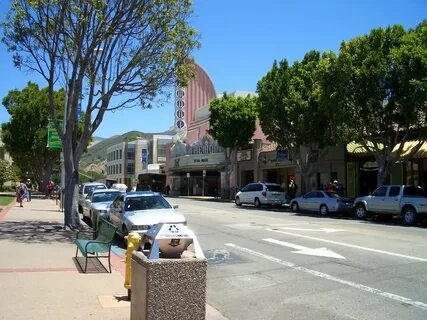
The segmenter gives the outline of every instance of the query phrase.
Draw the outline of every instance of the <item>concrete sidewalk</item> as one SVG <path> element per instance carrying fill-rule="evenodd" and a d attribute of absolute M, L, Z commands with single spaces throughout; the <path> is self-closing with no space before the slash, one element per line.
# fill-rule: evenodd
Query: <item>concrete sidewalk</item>
<path fill-rule="evenodd" d="M 124 319 L 130 319 L 130 304 L 127 300 L 127 291 L 124 287 L 124 273 L 123 250 L 113 250 L 112 259 L 112 265 L 113 273 L 109 273 L 94 259 L 89 260 L 87 275 L 81 272 L 74 259 L 76 247 L 73 243 L 75 232 L 63 230 L 63 213 L 58 210 L 55 200 L 43 199 L 34 199 L 30 202 L 25 202 L 22 209 L 16 202 L 0 211 L 0 296 L 0 320 L 35 319 L 54 320 L 63 319 L 91 319 L 95 320 Z M 217 311 L 207 304 L 207 320 L 221 320 L 226 319 Z M 107 259 L 100 260 L 107 266 Z"/>

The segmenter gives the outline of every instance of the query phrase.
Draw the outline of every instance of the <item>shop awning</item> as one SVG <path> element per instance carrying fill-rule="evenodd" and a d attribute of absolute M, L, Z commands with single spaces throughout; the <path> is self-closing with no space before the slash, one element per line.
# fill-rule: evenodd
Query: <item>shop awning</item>
<path fill-rule="evenodd" d="M 371 152 L 365 148 L 361 143 L 352 142 L 348 144 L 346 148 L 348 153 L 355 156 L 367 156 L 372 155 L 373 152 Z M 413 149 L 417 146 L 420 140 L 413 140 L 405 142 L 403 149 L 401 157 L 403 158 L 410 154 Z M 423 144 L 419 150 L 414 154 L 413 158 L 427 158 L 427 142 L 423 140 Z M 368 142 L 368 148 L 373 147 L 373 143 Z M 399 144 L 394 149 L 395 152 L 399 148 Z"/>

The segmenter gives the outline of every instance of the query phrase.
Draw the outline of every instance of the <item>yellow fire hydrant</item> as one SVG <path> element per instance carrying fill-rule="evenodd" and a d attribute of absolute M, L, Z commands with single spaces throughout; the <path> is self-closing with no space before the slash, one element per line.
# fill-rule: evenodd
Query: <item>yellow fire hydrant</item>
<path fill-rule="evenodd" d="M 139 234 L 135 233 L 128 233 L 130 234 L 124 238 L 127 240 L 126 260 L 125 259 L 126 264 L 125 281 L 124 286 L 128 291 L 128 298 L 130 301 L 131 295 L 131 277 L 132 273 L 131 268 L 131 263 L 132 253 L 133 251 L 138 249 L 139 244 L 141 240 L 141 236 Z"/>

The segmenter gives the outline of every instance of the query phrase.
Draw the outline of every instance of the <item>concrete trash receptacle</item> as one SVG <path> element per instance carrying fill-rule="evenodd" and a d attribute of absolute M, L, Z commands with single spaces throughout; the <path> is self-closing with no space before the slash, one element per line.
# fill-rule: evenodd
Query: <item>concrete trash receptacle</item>
<path fill-rule="evenodd" d="M 132 253 L 132 285 L 131 308 L 131 320 L 167 320 L 171 319 L 202 320 L 206 318 L 206 296 L 207 262 L 202 253 L 193 233 L 182 225 L 164 225 L 155 225 L 152 232 L 146 236 L 152 243 L 152 249 L 170 252 L 168 248 L 164 247 L 165 243 L 176 249 L 182 241 L 186 241 L 186 246 L 181 246 L 179 250 L 185 250 L 192 241 L 198 249 L 198 253 L 192 254 L 185 252 L 178 257 L 176 251 L 171 255 L 175 258 L 162 258 L 162 254 L 157 254 L 138 252 Z M 177 229 L 183 231 L 171 233 L 167 230 Z M 167 234 L 171 236 L 170 241 L 166 243 Z M 160 258 L 149 259 L 154 256 Z M 190 237 L 195 239 L 188 241 Z"/>

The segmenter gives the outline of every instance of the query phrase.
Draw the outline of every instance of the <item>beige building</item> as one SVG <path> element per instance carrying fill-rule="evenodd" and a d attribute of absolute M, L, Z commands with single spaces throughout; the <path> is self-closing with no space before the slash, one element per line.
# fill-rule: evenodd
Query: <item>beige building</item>
<path fill-rule="evenodd" d="M 130 187 L 134 187 L 138 182 L 138 176 L 142 174 L 162 174 L 162 164 L 166 162 L 166 146 L 172 142 L 172 136 L 165 134 L 154 134 L 151 140 L 143 139 L 139 139 L 132 141 L 119 143 L 108 148 L 107 151 L 107 161 L 106 165 L 107 181 L 108 184 L 119 183 L 123 183 Z"/>

